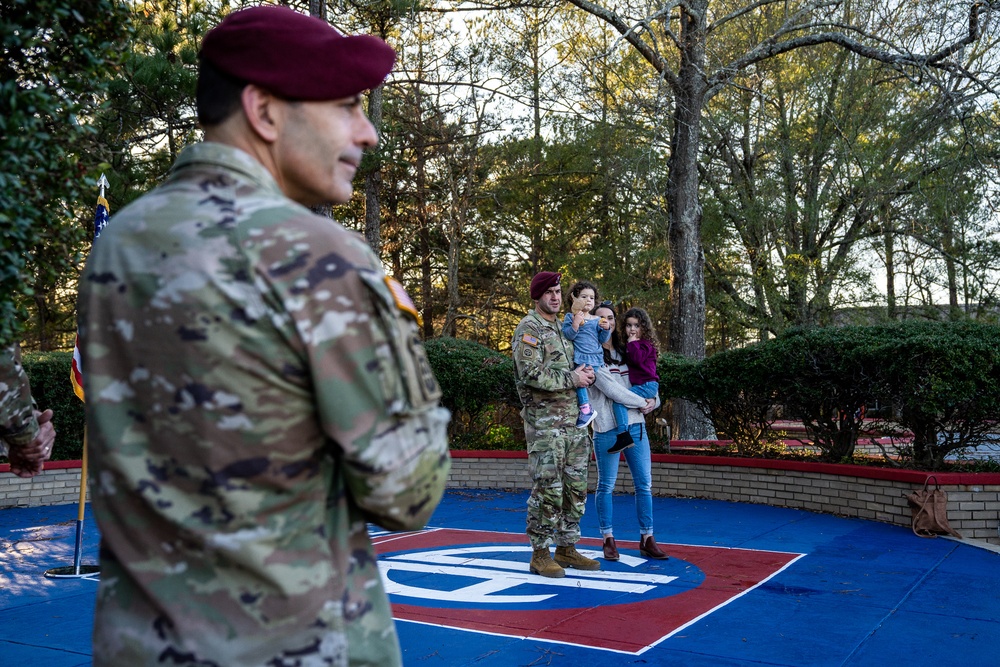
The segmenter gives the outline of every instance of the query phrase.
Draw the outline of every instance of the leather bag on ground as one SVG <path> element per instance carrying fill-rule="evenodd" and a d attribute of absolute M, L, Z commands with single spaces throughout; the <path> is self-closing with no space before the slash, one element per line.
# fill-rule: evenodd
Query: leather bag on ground
<path fill-rule="evenodd" d="M 922 489 L 906 495 L 907 502 L 912 511 L 911 527 L 916 535 L 923 537 L 935 537 L 939 535 L 949 535 L 961 539 L 961 535 L 950 527 L 947 518 L 947 493 L 941 489 L 934 476 L 930 476 L 926 479 Z M 934 483 L 934 489 L 929 488 L 932 479 Z"/>

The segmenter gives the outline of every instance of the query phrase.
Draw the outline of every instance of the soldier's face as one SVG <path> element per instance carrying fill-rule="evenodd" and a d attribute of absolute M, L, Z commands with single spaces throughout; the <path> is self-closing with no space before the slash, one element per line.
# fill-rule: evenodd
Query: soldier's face
<path fill-rule="evenodd" d="M 360 163 L 364 149 L 377 144 L 377 133 L 362 109 L 360 96 L 337 100 L 308 102 L 280 102 L 283 111 L 278 140 L 274 146 L 278 185 L 288 197 L 308 207 L 325 203 L 344 203 L 350 199 L 353 187 L 352 182 Z"/>
<path fill-rule="evenodd" d="M 549 318 L 558 314 L 562 303 L 562 294 L 560 285 L 555 285 L 547 290 L 537 302 L 536 307 L 540 314 Z"/>

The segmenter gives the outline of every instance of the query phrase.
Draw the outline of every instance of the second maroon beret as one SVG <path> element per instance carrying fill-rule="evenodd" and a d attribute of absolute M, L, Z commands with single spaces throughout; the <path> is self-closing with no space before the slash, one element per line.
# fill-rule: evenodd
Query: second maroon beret
<path fill-rule="evenodd" d="M 536 274 L 531 280 L 529 291 L 530 298 L 535 301 L 540 300 L 547 290 L 552 287 L 559 284 L 562 273 L 543 271 Z"/>

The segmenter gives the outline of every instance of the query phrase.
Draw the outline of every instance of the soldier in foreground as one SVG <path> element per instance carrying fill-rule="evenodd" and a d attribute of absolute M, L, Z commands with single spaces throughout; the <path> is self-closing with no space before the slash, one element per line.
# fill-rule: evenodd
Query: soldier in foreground
<path fill-rule="evenodd" d="M 43 463 L 51 456 L 56 432 L 51 421 L 53 415 L 52 410 L 39 411 L 34 408 L 29 382 L 21 364 L 20 347 L 16 344 L 0 349 L 0 455 L 7 455 L 10 465 L 10 472 L 22 478 L 31 478 L 43 471 Z"/>
<path fill-rule="evenodd" d="M 282 7 L 263 6 L 232 13 L 205 37 L 201 49 L 197 105 L 206 140 L 183 151 L 164 184 L 117 213 L 92 251 L 81 283 L 80 308 L 87 420 L 93 446 L 94 508 L 103 539 L 92 652 L 95 666 L 165 664 L 236 666 L 399 665 L 402 657 L 365 521 L 395 530 L 419 529 L 441 499 L 450 463 L 446 434 L 448 417 L 416 331 L 416 312 L 402 287 L 387 278 L 363 238 L 305 207 L 348 200 L 363 150 L 376 145 L 376 132 L 362 110 L 360 93 L 383 82 L 396 55 L 382 40 L 369 36 L 342 36 L 326 23 Z"/>
<path fill-rule="evenodd" d="M 533 483 L 528 503 L 526 532 L 532 545 L 533 553 L 529 568 L 532 573 L 554 578 L 564 577 L 566 567 L 584 570 L 600 570 L 600 562 L 582 556 L 574 547 L 580 538 L 579 523 L 585 509 L 591 443 L 589 431 L 576 427 L 577 412 L 576 388 L 589 386 L 594 380 L 594 370 L 588 366 L 572 367 L 573 347 L 563 334 L 557 317 L 562 305 L 561 274 L 553 272 L 539 272 L 531 280 L 530 295 L 536 306 L 520 322 L 515 331 L 512 344 L 516 386 L 523 407 L 521 413 L 525 426 L 530 471 Z M 553 541 L 556 545 L 554 560 L 548 548 Z"/>

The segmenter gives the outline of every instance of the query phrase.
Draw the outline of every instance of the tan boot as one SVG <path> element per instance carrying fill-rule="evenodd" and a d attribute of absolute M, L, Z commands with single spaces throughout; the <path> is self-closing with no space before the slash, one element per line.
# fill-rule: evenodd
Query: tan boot
<path fill-rule="evenodd" d="M 561 578 L 565 576 L 565 572 L 563 568 L 553 560 L 547 547 L 539 549 L 534 549 L 529 568 L 531 573 L 551 578 Z"/>
<path fill-rule="evenodd" d="M 583 570 L 593 571 L 600 570 L 600 565 L 599 561 L 587 558 L 578 552 L 573 545 L 568 546 L 557 546 L 555 552 L 554 561 L 565 568 L 573 568 Z"/>

